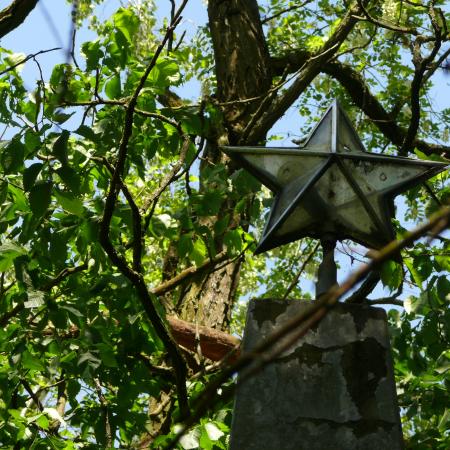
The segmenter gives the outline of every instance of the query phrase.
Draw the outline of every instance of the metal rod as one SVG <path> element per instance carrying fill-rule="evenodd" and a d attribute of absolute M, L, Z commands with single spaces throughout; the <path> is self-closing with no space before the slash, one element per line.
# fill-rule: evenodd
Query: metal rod
<path fill-rule="evenodd" d="M 334 258 L 334 252 L 337 240 L 333 235 L 325 235 L 320 241 L 323 251 L 323 258 L 318 270 L 318 279 L 316 285 L 316 298 L 325 293 L 333 286 L 337 285 L 337 267 Z"/>

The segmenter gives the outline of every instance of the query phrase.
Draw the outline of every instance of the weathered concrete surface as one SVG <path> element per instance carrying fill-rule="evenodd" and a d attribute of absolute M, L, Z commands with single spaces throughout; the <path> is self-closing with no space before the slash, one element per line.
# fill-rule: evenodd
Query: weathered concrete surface
<path fill-rule="evenodd" d="M 404 448 L 396 396 L 385 311 L 383 309 L 341 304 L 328 313 L 319 325 L 262 371 L 239 387 L 236 396 L 231 437 L 230 450 L 399 450 Z M 304 309 L 308 302 L 298 301 L 264 300 L 251 300 L 248 312 L 242 351 L 249 351 L 261 340 L 295 314 Z"/>

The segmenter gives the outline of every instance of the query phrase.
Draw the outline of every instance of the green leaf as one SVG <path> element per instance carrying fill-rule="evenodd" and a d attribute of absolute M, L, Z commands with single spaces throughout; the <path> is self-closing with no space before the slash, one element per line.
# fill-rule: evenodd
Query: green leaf
<path fill-rule="evenodd" d="M 69 166 L 65 165 L 56 170 L 57 173 L 63 182 L 74 194 L 80 194 L 80 188 L 82 183 L 79 173 Z"/>
<path fill-rule="evenodd" d="M 55 192 L 55 196 L 57 200 L 63 209 L 79 217 L 83 217 L 84 213 L 84 207 L 82 201 L 71 194 L 67 192 L 56 190 Z"/>
<path fill-rule="evenodd" d="M 214 224 L 214 230 L 215 234 L 220 236 L 221 235 L 224 233 L 228 226 L 230 219 L 229 213 L 225 216 Z"/>
<path fill-rule="evenodd" d="M 53 154 L 63 165 L 68 164 L 68 141 L 70 136 L 70 132 L 64 129 L 61 134 L 56 140 L 53 145 Z"/>
<path fill-rule="evenodd" d="M 134 35 L 135 35 L 139 28 L 139 19 L 130 9 L 121 8 L 114 14 L 113 19 L 115 27 L 121 31 L 129 43 L 132 43 Z"/>
<path fill-rule="evenodd" d="M 227 250 L 231 253 L 239 253 L 242 249 L 242 241 L 240 232 L 236 229 L 232 230 L 230 230 L 225 233 L 224 238 L 224 243 L 227 247 Z"/>
<path fill-rule="evenodd" d="M 450 281 L 447 276 L 440 276 L 437 281 L 436 288 L 437 286 L 437 292 L 440 302 L 444 302 L 447 297 L 450 293 Z"/>
<path fill-rule="evenodd" d="M 159 73 L 156 82 L 156 83 L 163 86 L 173 84 L 177 84 L 181 79 L 180 70 L 178 64 L 172 59 L 161 57 L 163 58 L 159 58 L 156 64 L 156 69 L 155 73 Z M 200 126 L 200 124 L 197 125 Z"/>
<path fill-rule="evenodd" d="M 40 371 L 44 371 L 45 369 L 43 365 L 39 359 L 31 354 L 28 350 L 26 350 L 22 353 L 21 358 L 21 362 L 23 367 L 27 369 Z"/>
<path fill-rule="evenodd" d="M 194 207 L 199 216 L 214 216 L 218 214 L 220 210 L 222 204 L 224 200 L 224 194 L 219 191 L 209 191 L 204 194 L 200 194 L 194 197 Z"/>
<path fill-rule="evenodd" d="M 8 182 L 4 181 L 0 181 L 0 206 L 2 206 L 5 201 L 7 197 L 8 191 Z"/>
<path fill-rule="evenodd" d="M 188 450 L 200 448 L 199 447 L 200 431 L 197 427 L 182 436 L 180 440 L 180 443 L 183 449 Z"/>
<path fill-rule="evenodd" d="M 117 99 L 121 97 L 121 85 L 120 74 L 115 74 L 105 85 L 105 92 L 107 96 L 111 99 Z"/>
<path fill-rule="evenodd" d="M 253 176 L 243 169 L 240 169 L 233 173 L 231 177 L 234 187 L 239 195 L 245 195 L 254 192 L 258 192 L 261 188 L 261 183 Z"/>
<path fill-rule="evenodd" d="M 25 212 L 29 211 L 29 209 L 27 201 L 23 191 L 20 189 L 11 184 L 8 185 L 8 190 L 9 192 L 12 196 L 14 200 L 14 205 L 16 210 L 19 210 Z"/>
<path fill-rule="evenodd" d="M 204 262 L 205 259 L 207 254 L 207 250 L 206 246 L 204 242 L 201 238 L 196 238 L 198 239 L 194 242 L 193 247 L 189 255 L 191 260 L 195 261 L 194 262 L 197 266 Z"/>
<path fill-rule="evenodd" d="M 8 270 L 13 264 L 15 259 L 20 256 L 26 255 L 27 251 L 22 247 L 15 244 L 6 242 L 0 246 L 0 272 L 4 272 Z"/>
<path fill-rule="evenodd" d="M 33 186 L 39 174 L 43 167 L 43 163 L 34 163 L 25 169 L 23 173 L 23 186 L 25 191 L 29 191 Z"/>
<path fill-rule="evenodd" d="M 93 142 L 98 142 L 100 138 L 98 134 L 96 134 L 92 128 L 85 125 L 80 125 L 80 127 L 73 132 Z"/>
<path fill-rule="evenodd" d="M 186 233 L 188 234 L 184 234 L 179 238 L 178 245 L 178 253 L 181 258 L 185 257 L 186 256 L 191 252 L 192 252 L 194 246 L 193 242 L 192 233 Z"/>
<path fill-rule="evenodd" d="M 423 279 L 416 267 L 414 263 L 414 260 L 409 258 L 405 258 L 404 260 L 405 264 L 409 271 L 411 275 L 413 280 L 419 288 L 421 290 L 423 289 L 422 284 L 424 280 Z"/>
<path fill-rule="evenodd" d="M 387 261 L 383 263 L 380 272 L 382 284 L 387 287 L 392 291 L 393 291 L 399 287 L 403 280 L 403 273 L 401 264 L 397 263 L 393 261 Z"/>
<path fill-rule="evenodd" d="M 57 64 L 53 69 L 50 79 L 50 85 L 56 93 L 62 92 L 61 91 L 66 81 L 66 71 L 69 67 L 68 65 L 64 64 Z"/>
<path fill-rule="evenodd" d="M 436 255 L 435 260 L 439 267 L 442 271 L 450 272 L 450 257 L 446 256 L 437 256 Z"/>
<path fill-rule="evenodd" d="M 118 364 L 113 350 L 109 345 L 102 343 L 96 345 L 99 351 L 99 354 L 103 364 L 107 367 L 118 367 Z"/>
<path fill-rule="evenodd" d="M 42 181 L 37 183 L 29 190 L 29 198 L 30 206 L 31 210 L 35 216 L 40 217 L 46 212 L 50 205 L 51 201 L 52 184 L 50 182 Z"/>
<path fill-rule="evenodd" d="M 12 66 L 22 62 L 26 57 L 27 56 L 23 53 L 13 53 L 5 57 L 5 60 L 9 66 Z M 15 69 L 20 71 L 23 66 L 23 64 L 19 65 Z"/>
<path fill-rule="evenodd" d="M 104 56 L 104 52 L 100 47 L 101 45 L 99 40 L 95 40 L 95 41 L 83 43 L 81 47 L 82 54 L 84 54 L 86 58 L 86 68 L 88 71 L 92 71 L 98 68 L 100 59 Z"/>
<path fill-rule="evenodd" d="M 78 365 L 80 365 L 86 362 L 90 366 L 95 369 L 99 367 L 101 363 L 101 360 L 88 351 L 86 351 L 79 356 L 78 361 Z"/>
<path fill-rule="evenodd" d="M 210 422 L 209 422 L 204 425 L 204 427 L 208 436 L 212 441 L 216 441 L 220 439 L 223 435 L 224 437 L 224 432 L 219 429 L 214 423 Z"/>
<path fill-rule="evenodd" d="M 47 430 L 48 429 L 50 424 L 48 419 L 44 414 L 40 414 L 36 419 L 34 422 L 36 423 L 36 425 L 45 430 Z"/>
<path fill-rule="evenodd" d="M 69 113 L 65 113 L 59 110 L 57 110 L 53 113 L 52 117 L 55 122 L 59 124 L 63 124 L 65 122 L 71 117 L 75 114 L 75 112 Z"/>
<path fill-rule="evenodd" d="M 428 294 L 425 290 L 419 297 L 409 296 L 404 302 L 404 306 L 407 313 L 414 313 L 422 315 L 427 313 L 429 309 L 429 303 Z"/>
<path fill-rule="evenodd" d="M 67 256 L 67 242 L 62 233 L 56 232 L 51 234 L 50 241 L 49 255 L 52 261 L 55 266 L 61 266 L 65 263 Z"/>
<path fill-rule="evenodd" d="M 35 421 L 36 425 L 45 430 L 47 430 L 48 429 L 50 424 L 48 419 L 44 414 L 40 415 L 39 416 Z"/>
<path fill-rule="evenodd" d="M 5 141 L 0 143 L 0 161 L 5 173 L 8 174 L 17 172 L 21 168 L 23 164 L 25 152 L 25 146 L 18 138 L 14 138 L 10 141 Z"/>

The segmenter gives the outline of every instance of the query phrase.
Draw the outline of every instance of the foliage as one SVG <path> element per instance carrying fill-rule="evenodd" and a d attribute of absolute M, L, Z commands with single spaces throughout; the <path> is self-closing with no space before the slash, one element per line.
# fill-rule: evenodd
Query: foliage
<path fill-rule="evenodd" d="M 163 297 L 151 293 L 159 284 L 190 268 L 195 272 L 225 253 L 227 263 L 241 261 L 239 287 L 227 307 L 234 310 L 234 331 L 241 332 L 246 298 L 262 295 L 282 297 L 297 274 L 313 279 L 320 253 L 304 264 L 315 243 L 308 239 L 257 257 L 252 255 L 268 207 L 266 191 L 242 169 L 230 168 L 229 161 L 214 155 L 220 136 L 232 129 L 225 121 L 226 108 L 216 99 L 213 44 L 206 25 L 188 38 L 165 31 L 176 15 L 158 22 L 156 5 L 151 1 L 131 2 L 121 7 L 105 22 L 94 15 L 96 2 L 82 0 L 75 11 L 76 26 L 84 26 L 88 17 L 98 37 L 81 45 L 81 58 L 54 66 L 49 79 L 41 79 L 29 90 L 20 76 L 22 56 L 0 48 L 0 121 L 12 137 L 1 142 L 0 160 L 0 442 L 8 448 L 134 448 L 145 442 L 162 449 L 177 433 L 177 421 L 184 417 L 175 351 L 171 353 L 157 322 L 167 326 L 166 314 L 182 314 L 181 298 L 191 286 L 191 278 Z M 382 267 L 381 280 L 396 298 L 406 298 L 404 311 L 390 311 L 396 372 L 408 449 L 449 449 L 450 300 L 450 244 L 446 234 L 431 243 L 423 241 L 403 252 L 403 263 L 389 262 Z M 425 34 L 433 30 L 427 9 L 415 3 L 391 1 L 371 4 L 369 11 L 382 22 L 361 19 L 344 40 L 334 61 L 357 69 L 367 86 L 401 129 L 408 129 L 414 110 L 410 80 L 418 71 L 407 54 L 415 36 L 382 25 L 388 22 L 400 27 L 419 28 Z M 349 6 L 344 2 L 305 2 L 301 7 L 285 0 L 272 0 L 259 4 L 270 53 L 281 57 L 294 48 L 311 53 L 321 49 L 338 27 Z M 311 126 L 332 97 L 339 96 L 370 150 L 397 153 L 399 148 L 369 115 L 364 116 L 347 87 L 324 70 L 306 87 L 294 108 L 308 118 L 303 130 Z M 179 448 L 226 449 L 231 418 L 230 400 L 220 391 L 213 409 L 179 442 Z M 449 109 L 435 110 L 431 98 L 432 72 L 421 88 L 419 138 L 438 142 L 433 158 L 448 157 Z M 189 362 L 187 393 L 192 405 L 218 370 L 195 355 L 185 356 Z M 404 217 L 411 222 L 425 219 L 437 208 L 427 189 L 420 187 L 410 191 L 404 199 Z M 441 175 L 430 181 L 439 201 L 449 202 L 448 175 Z M 182 100 L 183 86 L 193 79 L 202 84 L 197 103 Z M 290 295 L 297 298 L 311 296 L 304 284 L 296 285 Z M 408 152 L 424 159 L 426 146 L 417 141 Z M 170 269 L 170 252 L 177 254 L 175 270 Z M 439 10 L 439 20 L 450 22 L 449 14 Z M 286 81 L 287 74 L 275 75 L 274 82 Z M 404 232 L 401 223 L 396 224 L 399 236 Z M 289 81 L 280 90 L 289 89 Z"/>

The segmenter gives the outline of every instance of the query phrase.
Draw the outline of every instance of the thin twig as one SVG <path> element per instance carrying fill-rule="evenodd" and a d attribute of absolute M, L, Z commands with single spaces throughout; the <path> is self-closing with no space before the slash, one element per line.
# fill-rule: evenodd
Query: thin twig
<path fill-rule="evenodd" d="M 286 300 L 288 296 L 295 287 L 297 285 L 298 281 L 309 263 L 317 251 L 320 245 L 320 242 L 317 242 L 313 249 L 308 255 L 297 274 L 292 281 L 288 287 L 282 299 L 282 300 Z"/>
<path fill-rule="evenodd" d="M 1 76 L 8 72 L 13 70 L 17 67 L 25 63 L 29 60 L 34 58 L 39 55 L 42 54 L 58 50 L 61 50 L 61 47 L 58 47 L 46 50 L 42 50 L 36 53 L 27 55 L 25 58 L 0 72 L 0 76 Z"/>
<path fill-rule="evenodd" d="M 303 3 L 285 8 L 276 13 L 271 16 L 267 16 L 261 19 L 261 22 L 263 25 L 272 20 L 288 12 L 291 12 L 302 8 L 312 1 L 313 0 L 307 0 L 303 2 Z"/>
<path fill-rule="evenodd" d="M 107 448 L 112 448 L 113 439 L 111 427 L 109 410 L 108 406 L 108 402 L 103 394 L 102 389 L 100 382 L 98 378 L 93 379 L 98 397 L 103 410 L 105 423 L 105 443 Z"/>
<path fill-rule="evenodd" d="M 371 305 L 391 305 L 403 307 L 404 306 L 404 302 L 402 300 L 398 300 L 395 296 L 393 296 L 389 297 L 376 299 L 371 299 L 366 301 L 366 304 Z"/>
<path fill-rule="evenodd" d="M 377 271 L 372 271 L 357 290 L 349 297 L 344 301 L 347 303 L 360 303 L 367 300 L 367 296 L 371 293 L 376 286 L 380 280 L 380 275 Z"/>
<path fill-rule="evenodd" d="M 358 0 L 358 4 L 365 16 L 353 16 L 359 20 L 366 21 L 370 22 L 382 28 L 401 33 L 409 34 L 414 35 L 418 35 L 418 32 L 416 28 L 402 27 L 383 20 L 377 19 L 372 16 L 365 7 L 363 0 Z"/>
<path fill-rule="evenodd" d="M 56 277 L 43 286 L 40 290 L 45 291 L 49 291 L 55 286 L 59 284 L 63 279 L 72 274 L 77 273 L 88 268 L 87 264 L 82 264 L 82 265 L 70 268 L 66 268 L 61 271 Z M 10 319 L 14 317 L 23 310 L 25 309 L 25 302 L 20 302 L 10 311 L 5 313 L 4 315 L 0 317 L 0 327 L 6 326 Z"/>
<path fill-rule="evenodd" d="M 192 266 L 182 271 L 174 277 L 162 283 L 156 287 L 151 290 L 152 294 L 160 296 L 172 290 L 178 286 L 184 281 L 209 267 L 213 266 L 227 259 L 228 255 L 227 251 L 223 251 L 216 255 L 214 259 L 208 259 L 204 262 L 198 266 Z"/>
<path fill-rule="evenodd" d="M 21 378 L 20 382 L 24 388 L 30 396 L 30 397 L 33 401 L 40 412 L 42 412 L 44 408 L 41 402 L 37 396 L 33 391 L 27 380 Z"/>
<path fill-rule="evenodd" d="M 41 289 L 41 290 L 46 291 L 50 291 L 53 287 L 57 285 L 65 278 L 70 275 L 81 272 L 87 269 L 88 267 L 88 263 L 84 263 L 78 266 L 64 268 L 56 277 L 44 285 Z"/>

